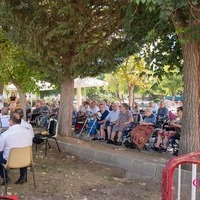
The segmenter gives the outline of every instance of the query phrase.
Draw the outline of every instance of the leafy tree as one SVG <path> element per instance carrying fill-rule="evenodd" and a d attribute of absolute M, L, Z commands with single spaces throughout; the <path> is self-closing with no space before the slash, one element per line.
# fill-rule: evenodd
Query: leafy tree
<path fill-rule="evenodd" d="M 182 127 L 181 142 L 180 140 L 181 153 L 187 153 L 199 150 L 200 144 L 200 135 L 199 131 L 200 123 L 199 111 L 200 107 L 199 103 L 200 93 L 200 63 L 199 58 L 200 54 L 199 50 L 200 44 L 199 31 L 200 33 L 200 2 L 195 0 L 189 0 L 177 1 L 167 0 L 163 1 L 155 0 L 147 1 L 149 0 L 135 0 L 136 3 L 145 5 L 149 10 L 153 10 L 153 13 L 158 13 L 162 23 L 156 24 L 150 35 L 156 47 L 153 52 L 155 60 L 150 59 L 154 64 L 153 68 L 158 70 L 159 74 L 164 71 L 161 63 L 165 65 L 170 64 L 170 62 L 175 64 L 170 66 L 178 66 L 178 64 L 183 66 L 184 88 L 184 111 Z M 160 58 L 154 55 L 156 54 L 160 55 Z"/>
<path fill-rule="evenodd" d="M 119 56 L 118 52 L 122 40 L 120 36 L 122 28 L 124 11 L 124 5 L 127 1 L 126 0 L 114 1 L 110 0 L 106 1 L 70 1 L 62 0 L 58 1 L 54 0 L 50 1 L 43 0 L 37 1 L 32 0 L 28 1 L 23 0 L 15 1 L 11 0 L 1 1 L 1 11 L 2 19 L 8 20 L 2 22 L 4 28 L 14 40 L 24 45 L 24 47 L 31 49 L 35 53 L 37 61 L 43 65 L 40 69 L 51 75 L 51 79 L 61 85 L 61 93 L 59 119 L 59 133 L 62 135 L 70 135 L 71 131 L 71 124 L 73 104 L 73 94 L 74 78 L 79 75 L 84 76 L 93 76 L 103 72 L 110 71 L 114 68 L 121 59 L 114 59 Z"/>
<path fill-rule="evenodd" d="M 129 100 L 129 105 L 132 105 L 132 103 L 134 100 L 134 89 L 136 86 L 140 86 L 141 87 L 146 85 L 147 81 L 148 71 L 145 67 L 145 61 L 136 56 L 131 56 L 127 58 L 126 59 L 122 65 L 117 69 L 116 74 L 118 80 L 123 83 L 127 83 L 126 84 L 128 88 Z"/>
<path fill-rule="evenodd" d="M 121 96 L 122 95 L 125 93 L 127 93 L 127 85 L 122 82 L 117 75 L 117 73 L 114 73 L 114 72 L 110 74 L 105 74 L 105 79 L 104 79 L 107 83 L 108 81 L 108 86 L 106 87 L 108 92 L 109 93 L 110 93 L 115 97 L 116 97 L 119 102 L 121 102 L 122 101 Z"/>
<path fill-rule="evenodd" d="M 164 76 L 160 84 L 160 88 L 164 91 L 166 95 L 172 95 L 172 100 L 175 100 L 175 96 L 178 94 L 179 94 L 183 92 L 183 77 L 180 75 L 178 75 L 175 73 L 171 75 L 167 77 L 168 76 Z"/>
<path fill-rule="evenodd" d="M 25 51 L 21 49 L 8 40 L 3 32 L 1 32 L 0 35 L 0 47 L 1 51 L 0 68 L 0 78 L 1 82 L 5 84 L 12 83 L 15 85 L 19 93 L 20 99 L 20 105 L 25 111 L 25 93 L 28 92 L 32 92 L 37 90 L 36 84 L 35 83 L 38 78 L 41 78 L 41 74 L 31 69 L 30 67 L 24 58 L 28 56 L 28 52 Z"/>

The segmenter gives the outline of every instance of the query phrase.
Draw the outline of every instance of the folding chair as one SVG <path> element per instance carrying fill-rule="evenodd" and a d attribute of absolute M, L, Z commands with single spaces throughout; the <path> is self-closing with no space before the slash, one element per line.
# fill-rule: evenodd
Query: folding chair
<path fill-rule="evenodd" d="M 50 149 L 50 145 L 48 140 L 52 138 L 53 139 L 55 140 L 59 153 L 61 151 L 56 138 L 57 138 L 58 132 L 58 124 L 56 119 L 52 118 L 49 121 L 48 127 L 46 132 L 37 134 L 36 135 L 35 137 L 40 139 L 44 140 L 45 144 L 45 157 L 47 153 L 47 147 L 48 145 Z M 36 152 L 37 150 L 37 145 L 39 144 L 35 143 L 36 145 Z M 34 139 L 33 140 L 34 142 Z"/>
<path fill-rule="evenodd" d="M 5 193 L 7 194 L 6 174 L 6 169 L 17 169 L 25 167 L 29 167 L 31 168 L 32 176 L 33 174 L 34 187 L 36 190 L 36 185 L 34 172 L 33 163 L 32 150 L 32 146 L 27 146 L 29 147 L 17 148 L 12 148 L 10 151 L 7 162 L 6 164 L 1 164 L 3 168 L 4 177 L 5 187 Z M 26 174 L 26 182 L 27 180 L 27 172 Z"/>

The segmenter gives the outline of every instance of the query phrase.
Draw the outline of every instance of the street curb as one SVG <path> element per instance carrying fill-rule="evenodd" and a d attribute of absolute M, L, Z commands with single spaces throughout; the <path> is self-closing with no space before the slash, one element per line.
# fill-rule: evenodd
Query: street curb
<path fill-rule="evenodd" d="M 161 180 L 162 178 L 162 172 L 165 166 L 165 165 L 148 161 L 136 158 L 132 158 L 128 156 L 117 155 L 117 153 L 109 152 L 92 148 L 87 148 L 80 145 L 82 144 L 74 144 L 58 141 L 61 151 L 63 151 L 82 158 L 99 163 L 117 167 L 119 167 L 126 170 L 131 173 L 136 177 L 145 178 L 156 178 L 157 180 Z M 186 170 L 182 170 L 181 172 L 182 180 L 182 184 L 187 184 L 191 182 L 191 172 Z M 175 170 L 174 180 L 176 184 L 177 182 L 178 171 L 176 170 Z M 54 141 L 50 141 L 51 145 L 53 145 L 56 149 L 55 143 Z M 196 178 L 200 177 L 199 173 Z"/>

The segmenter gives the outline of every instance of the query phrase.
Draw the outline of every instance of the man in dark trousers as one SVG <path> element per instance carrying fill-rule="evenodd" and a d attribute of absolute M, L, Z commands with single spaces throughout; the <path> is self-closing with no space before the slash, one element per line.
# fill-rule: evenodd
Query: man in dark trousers
<path fill-rule="evenodd" d="M 11 112 L 10 117 L 10 128 L 6 131 L 0 135 L 0 162 L 6 164 L 9 154 L 10 150 L 13 148 L 20 148 L 30 146 L 32 146 L 32 136 L 27 128 L 21 126 L 21 117 L 19 113 L 15 112 Z M 22 184 L 26 181 L 26 177 L 27 169 L 25 168 L 21 168 L 20 171 L 20 178 L 14 183 L 18 184 Z M 0 174 L 2 178 L 4 178 L 3 169 L 3 168 L 0 164 Z M 5 175 L 6 177 L 6 183 L 10 183 L 11 181 L 7 173 L 7 171 Z M 5 182 L 3 181 L 2 185 L 5 185 Z"/>

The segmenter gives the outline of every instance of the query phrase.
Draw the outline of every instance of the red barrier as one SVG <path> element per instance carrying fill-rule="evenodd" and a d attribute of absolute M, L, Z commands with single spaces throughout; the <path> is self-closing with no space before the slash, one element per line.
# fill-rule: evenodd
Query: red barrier
<path fill-rule="evenodd" d="M 162 175 L 162 200 L 173 200 L 173 191 L 174 173 L 175 169 L 181 164 L 199 164 L 200 166 L 200 159 L 197 157 L 200 156 L 200 151 L 199 151 L 197 152 L 196 152 L 179 156 L 171 158 L 163 170 Z"/>

